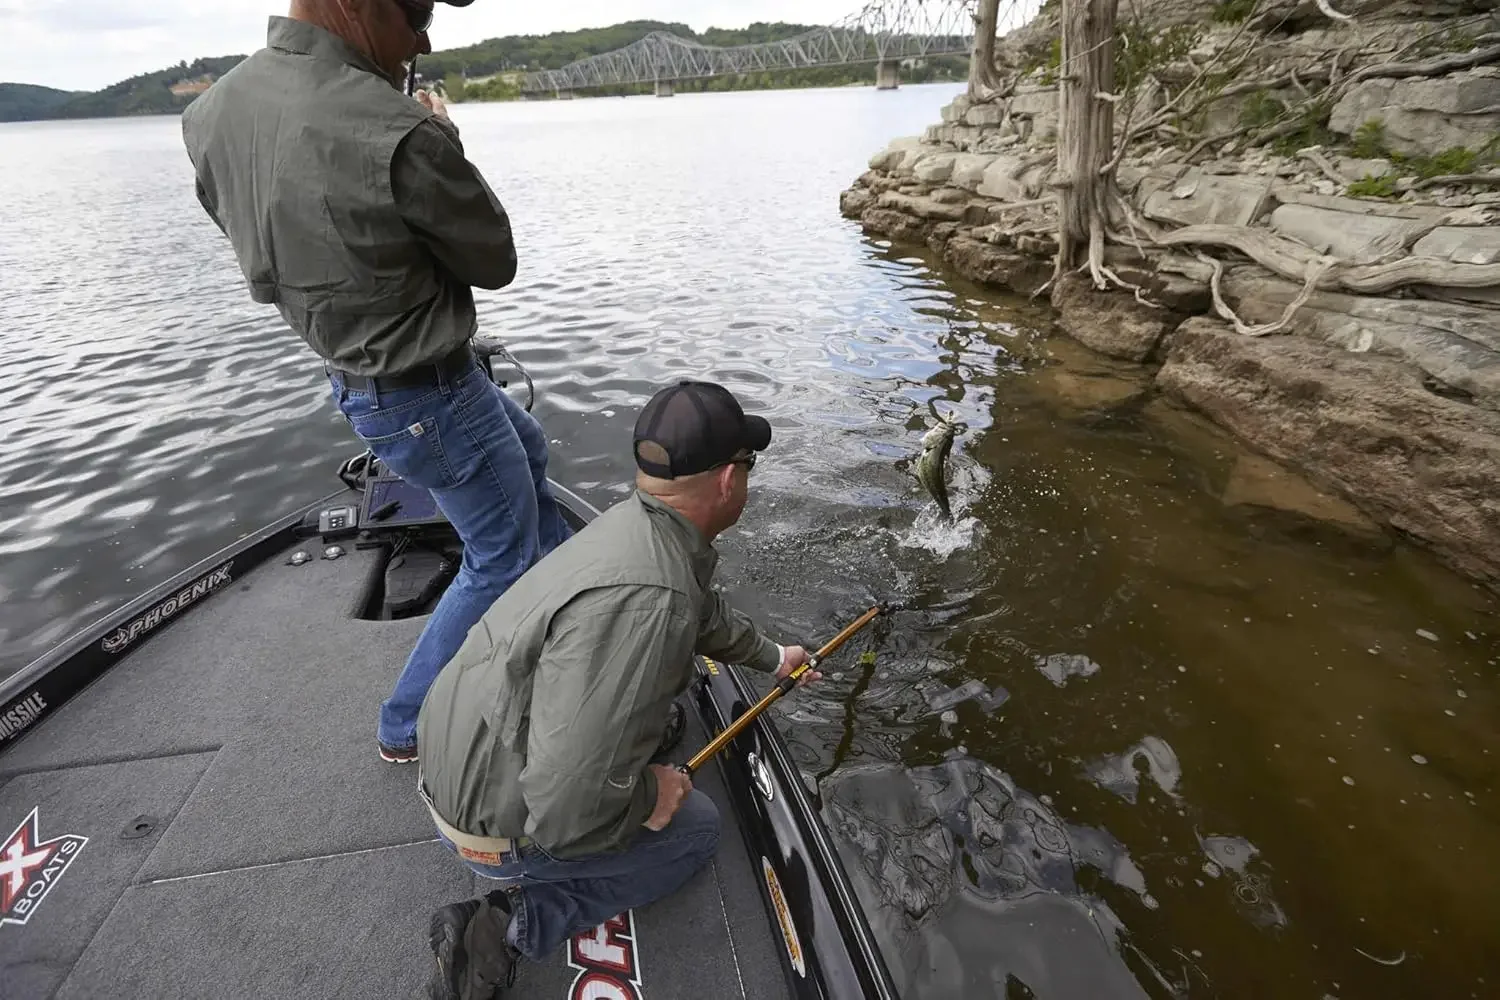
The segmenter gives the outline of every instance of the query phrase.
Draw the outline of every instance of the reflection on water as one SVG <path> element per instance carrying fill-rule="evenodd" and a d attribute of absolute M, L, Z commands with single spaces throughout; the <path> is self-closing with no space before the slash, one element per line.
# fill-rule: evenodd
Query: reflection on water
<path fill-rule="evenodd" d="M 784 636 L 817 643 L 877 599 L 904 601 L 827 666 L 827 680 L 774 708 L 835 834 L 907 997 L 1489 996 L 1500 979 L 1500 833 L 1495 824 L 1497 602 L 1393 540 L 1352 535 L 1230 499 L 1226 489 L 1245 456 L 1231 441 L 1152 395 L 1148 378 L 1051 335 L 1046 313 L 943 275 L 922 253 L 869 241 L 836 214 L 837 194 L 891 135 L 918 132 L 955 91 L 945 87 L 715 95 L 456 109 L 467 147 L 513 211 L 522 269 L 515 288 L 480 295 L 481 323 L 503 336 L 536 376 L 557 477 L 606 505 L 627 489 L 630 415 L 662 382 L 686 373 L 726 381 L 777 429 L 743 525 L 723 538 L 725 585 Z M 87 620 L 287 508 L 333 490 L 332 467 L 355 448 L 327 402 L 317 363 L 268 310 L 248 304 L 227 247 L 196 206 L 174 119 L 0 127 L 0 170 L 25 175 L 0 218 L 0 419 L 0 670 L 13 669 Z M 948 468 L 955 521 L 944 521 L 913 475 L 920 438 L 940 412 L 965 422 Z"/>

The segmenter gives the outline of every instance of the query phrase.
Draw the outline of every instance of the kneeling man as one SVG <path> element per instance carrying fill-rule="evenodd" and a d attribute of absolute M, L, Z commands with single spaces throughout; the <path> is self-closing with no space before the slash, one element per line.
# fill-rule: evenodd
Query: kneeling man
<path fill-rule="evenodd" d="M 421 789 L 442 838 L 476 872 L 505 884 L 483 898 L 444 906 L 433 918 L 431 941 L 436 960 L 431 990 L 434 997 L 489 997 L 513 980 L 518 954 L 540 961 L 574 934 L 676 891 L 714 855 L 721 827 L 715 804 L 674 767 L 651 763 L 669 707 L 693 680 L 693 653 L 785 676 L 808 659 L 802 646 L 780 647 L 709 587 L 719 557 L 711 542 L 738 520 L 746 504 L 749 473 L 772 436 L 768 422 L 746 414 L 730 392 L 712 383 L 682 382 L 661 391 L 642 410 L 634 432 L 637 490 L 536 564 L 486 612 L 433 684 L 420 713 Z"/>

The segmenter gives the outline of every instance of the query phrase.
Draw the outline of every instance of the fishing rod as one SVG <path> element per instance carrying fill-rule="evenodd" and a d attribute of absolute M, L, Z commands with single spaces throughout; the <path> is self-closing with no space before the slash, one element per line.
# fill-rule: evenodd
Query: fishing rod
<path fill-rule="evenodd" d="M 678 767 L 682 773 L 691 775 L 732 740 L 770 705 L 793 688 L 808 671 L 816 670 L 823 660 L 836 651 L 889 606 L 882 604 L 871 608 L 785 677 L 780 679 L 772 690 L 755 705 L 735 720 L 686 764 Z"/>

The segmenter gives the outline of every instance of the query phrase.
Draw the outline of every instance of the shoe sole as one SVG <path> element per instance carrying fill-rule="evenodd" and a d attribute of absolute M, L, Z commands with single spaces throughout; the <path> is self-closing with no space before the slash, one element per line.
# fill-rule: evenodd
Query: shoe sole
<path fill-rule="evenodd" d="M 394 764 L 409 764 L 418 762 L 419 758 L 417 755 L 403 756 L 393 755 L 384 750 L 380 750 L 379 754 L 382 760 Z"/>
<path fill-rule="evenodd" d="M 429 931 L 429 944 L 434 954 L 435 965 L 428 987 L 428 996 L 433 1000 L 457 1000 L 462 994 L 443 958 L 445 954 L 450 957 L 457 951 L 461 932 L 451 924 L 443 923 Z"/>

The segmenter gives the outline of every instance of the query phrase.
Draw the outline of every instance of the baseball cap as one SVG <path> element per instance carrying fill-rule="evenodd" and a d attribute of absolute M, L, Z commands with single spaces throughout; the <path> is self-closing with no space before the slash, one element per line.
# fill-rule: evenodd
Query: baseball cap
<path fill-rule="evenodd" d="M 474 0 L 438 0 L 438 2 L 442 2 L 457 7 L 464 7 L 470 5 Z"/>
<path fill-rule="evenodd" d="M 745 414 L 738 400 L 724 387 L 710 382 L 683 380 L 658 392 L 642 409 L 634 430 L 634 450 L 637 467 L 649 475 L 662 480 L 694 475 L 727 463 L 745 451 L 760 452 L 770 444 L 772 430 L 766 419 Z"/>

